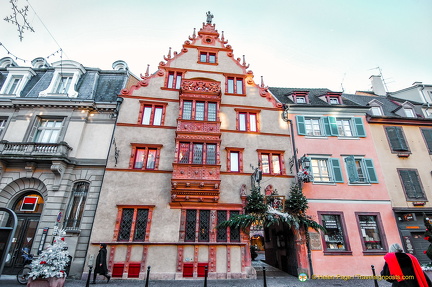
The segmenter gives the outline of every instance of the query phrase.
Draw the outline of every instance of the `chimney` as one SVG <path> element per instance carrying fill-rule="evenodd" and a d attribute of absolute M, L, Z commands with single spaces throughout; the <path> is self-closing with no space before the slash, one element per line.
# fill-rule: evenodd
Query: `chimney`
<path fill-rule="evenodd" d="M 374 93 L 375 94 L 381 96 L 386 96 L 386 89 L 384 85 L 383 81 L 380 75 L 372 75 L 370 78 L 372 86 L 372 90 Z"/>

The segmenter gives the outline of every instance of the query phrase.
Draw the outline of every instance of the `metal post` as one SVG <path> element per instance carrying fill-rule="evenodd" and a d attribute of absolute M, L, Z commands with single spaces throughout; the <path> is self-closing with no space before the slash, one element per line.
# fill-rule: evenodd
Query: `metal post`
<path fill-rule="evenodd" d="M 204 287 L 207 287 L 207 281 L 208 271 L 208 267 L 206 264 L 205 269 L 205 276 L 204 283 Z"/>
<path fill-rule="evenodd" d="M 373 275 L 374 281 L 374 285 L 375 287 L 379 287 L 376 277 L 374 265 L 371 265 Z"/>
<path fill-rule="evenodd" d="M 145 287 L 148 287 L 149 285 L 149 277 L 151 266 L 148 266 L 147 269 L 147 273 Z"/>
<path fill-rule="evenodd" d="M 92 266 L 89 266 L 89 270 L 88 277 L 86 283 L 86 287 L 89 287 L 91 275 L 92 273 Z"/>
<path fill-rule="evenodd" d="M 266 273 L 265 266 L 263 266 L 263 273 L 264 287 L 267 287 L 266 277 Z"/>

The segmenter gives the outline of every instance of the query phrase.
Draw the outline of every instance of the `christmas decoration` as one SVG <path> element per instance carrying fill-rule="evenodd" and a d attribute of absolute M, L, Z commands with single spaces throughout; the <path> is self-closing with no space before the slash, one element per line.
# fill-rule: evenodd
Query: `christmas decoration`
<path fill-rule="evenodd" d="M 303 169 L 303 170 L 298 172 L 297 176 L 299 181 L 306 183 L 311 182 L 313 180 L 313 176 L 307 169 Z"/>
<path fill-rule="evenodd" d="M 31 266 L 32 271 L 29 274 L 29 278 L 32 278 L 34 280 L 40 278 L 54 278 L 52 277 L 61 278 L 68 276 L 65 271 L 67 267 L 70 260 L 66 245 L 64 238 L 65 231 L 60 229 L 59 235 L 55 237 L 53 244 L 48 246 L 38 257 L 37 259 L 33 259 Z"/>
<path fill-rule="evenodd" d="M 10 0 L 9 2 L 11 3 L 12 7 L 13 15 L 6 17 L 4 20 L 13 24 L 17 26 L 20 40 L 22 41 L 23 37 L 24 30 L 26 29 L 34 33 L 34 29 L 29 25 L 27 15 L 28 10 L 28 6 L 24 6 L 24 8 L 20 9 L 19 9 L 15 3 L 18 0 Z"/>
<path fill-rule="evenodd" d="M 426 229 L 426 231 L 424 235 L 424 239 L 430 242 L 428 249 L 425 252 L 428 258 L 432 260 L 432 226 L 429 220 L 431 220 L 425 215 L 427 214 L 423 213 L 423 218 Z"/>

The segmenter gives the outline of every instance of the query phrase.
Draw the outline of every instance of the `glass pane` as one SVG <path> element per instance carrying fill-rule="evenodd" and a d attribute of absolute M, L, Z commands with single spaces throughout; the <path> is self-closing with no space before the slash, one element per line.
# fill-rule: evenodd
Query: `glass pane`
<path fill-rule="evenodd" d="M 230 93 L 234 93 L 234 78 L 228 78 L 227 83 L 227 92 Z"/>
<path fill-rule="evenodd" d="M 210 220 L 210 210 L 200 210 L 199 213 L 199 241 L 202 242 L 208 242 L 209 240 Z"/>
<path fill-rule="evenodd" d="M 216 54 L 212 53 L 210 53 L 209 56 L 209 63 L 216 63 Z"/>
<path fill-rule="evenodd" d="M 243 81 L 242 79 L 238 79 L 236 82 L 237 86 L 236 84 L 236 93 L 239 94 L 243 94 Z"/>
<path fill-rule="evenodd" d="M 200 56 L 200 62 L 207 62 L 207 53 L 201 53 Z"/>
<path fill-rule="evenodd" d="M 208 103 L 208 111 L 207 120 L 210 121 L 216 121 L 216 110 L 217 106 L 216 103 Z"/>
<path fill-rule="evenodd" d="M 118 241 L 129 241 L 130 233 L 133 220 L 134 210 L 135 209 L 123 209 L 122 213 L 122 217 L 120 225 L 120 228 L 118 236 Z"/>
<path fill-rule="evenodd" d="M 231 152 L 230 155 L 230 171 L 235 172 L 239 172 L 239 153 L 237 152 Z"/>
<path fill-rule="evenodd" d="M 230 228 L 230 241 L 233 242 L 240 242 L 240 228 Z M 239 214 L 239 211 L 230 211 L 230 218 L 234 216 Z"/>
<path fill-rule="evenodd" d="M 218 228 L 217 231 L 217 242 L 226 242 L 227 240 L 227 232 L 226 228 Z M 227 220 L 227 211 L 226 211 L 221 210 L 217 211 L 217 222 L 218 226 L 221 222 L 223 222 Z"/>
<path fill-rule="evenodd" d="M 364 243 L 367 250 L 379 250 L 383 249 L 381 241 L 381 238 L 377 222 L 377 217 L 373 215 L 359 215 L 359 221 L 360 227 L 362 234 L 362 238 Z"/>
<path fill-rule="evenodd" d="M 189 120 L 191 119 L 192 113 L 192 102 L 190 101 L 184 101 L 183 104 L 183 110 L 182 119 Z"/>
<path fill-rule="evenodd" d="M 246 131 L 246 114 L 244 113 L 240 113 L 239 116 L 239 130 L 242 131 Z"/>
<path fill-rule="evenodd" d="M 182 74 L 181 73 L 177 73 L 176 80 L 176 84 L 175 88 L 177 89 L 180 89 L 181 85 Z"/>
<path fill-rule="evenodd" d="M 326 159 L 312 159 L 311 162 L 312 172 L 314 177 L 314 181 L 323 181 L 327 182 L 330 181 L 330 176 L 328 168 L 328 163 Z"/>
<path fill-rule="evenodd" d="M 155 107 L 155 112 L 154 116 L 153 125 L 161 125 L 162 115 L 163 108 L 161 107 Z"/>
<path fill-rule="evenodd" d="M 195 120 L 198 120 L 203 121 L 204 119 L 204 102 L 197 102 L 196 105 Z"/>
<path fill-rule="evenodd" d="M 280 160 L 279 155 L 272 155 L 272 163 L 273 173 L 276 174 L 280 174 L 281 172 L 280 164 Z"/>
<path fill-rule="evenodd" d="M 262 154 L 261 157 L 261 164 L 262 172 L 265 173 L 270 173 L 269 162 L 269 155 L 267 154 Z"/>
<path fill-rule="evenodd" d="M 137 214 L 135 229 L 134 237 L 133 240 L 136 241 L 144 241 L 145 239 L 147 225 L 148 215 L 148 209 L 138 209 Z"/>
<path fill-rule="evenodd" d="M 216 145 L 214 144 L 207 144 L 206 162 L 208 164 L 216 164 Z"/>
<path fill-rule="evenodd" d="M 346 250 L 344 235 L 341 223 L 340 215 L 322 215 L 323 226 L 326 228 L 327 232 L 324 236 L 327 250 Z"/>
<path fill-rule="evenodd" d="M 250 131 L 254 131 L 255 132 L 257 131 L 256 122 L 256 114 L 249 114 L 249 118 L 250 122 L 249 120 Z"/>
<path fill-rule="evenodd" d="M 203 144 L 194 144 L 193 147 L 193 164 L 202 164 L 203 160 Z"/>
<path fill-rule="evenodd" d="M 170 72 L 168 78 L 167 87 L 169 88 L 173 88 L 174 78 L 174 72 Z"/>
<path fill-rule="evenodd" d="M 193 242 L 195 241 L 196 221 L 196 217 L 197 211 L 195 210 L 187 210 L 186 213 L 186 218 L 185 237 L 185 242 Z"/>
<path fill-rule="evenodd" d="M 149 149 L 148 154 L 146 169 L 154 169 L 155 167 L 155 163 L 157 150 L 155 149 Z"/>
<path fill-rule="evenodd" d="M 136 169 L 142 169 L 146 151 L 145 149 L 137 149 L 136 151 L 136 155 L 134 167 Z"/>
<path fill-rule="evenodd" d="M 361 182 L 366 182 L 367 180 L 363 171 L 362 165 L 362 161 L 358 159 L 355 160 L 356 169 L 358 177 L 358 181 Z"/>
<path fill-rule="evenodd" d="M 144 109 L 143 113 L 142 124 L 149 125 L 150 123 L 151 114 L 152 108 L 151 106 L 146 106 Z"/>
<path fill-rule="evenodd" d="M 188 143 L 180 143 L 179 152 L 179 163 L 189 163 L 189 157 L 190 149 L 189 151 L 190 144 Z"/>

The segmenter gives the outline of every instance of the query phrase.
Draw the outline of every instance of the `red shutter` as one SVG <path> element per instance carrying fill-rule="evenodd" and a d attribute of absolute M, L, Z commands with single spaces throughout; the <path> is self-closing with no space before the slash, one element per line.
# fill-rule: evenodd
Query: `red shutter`
<path fill-rule="evenodd" d="M 120 263 L 118 263 L 113 265 L 112 277 L 122 277 L 123 275 L 124 268 L 124 264 Z"/>
<path fill-rule="evenodd" d="M 140 269 L 141 265 L 140 263 L 130 263 L 129 266 L 128 274 L 128 278 L 138 278 L 139 276 Z"/>
<path fill-rule="evenodd" d="M 183 277 L 193 277 L 193 263 L 184 263 L 183 266 Z"/>

